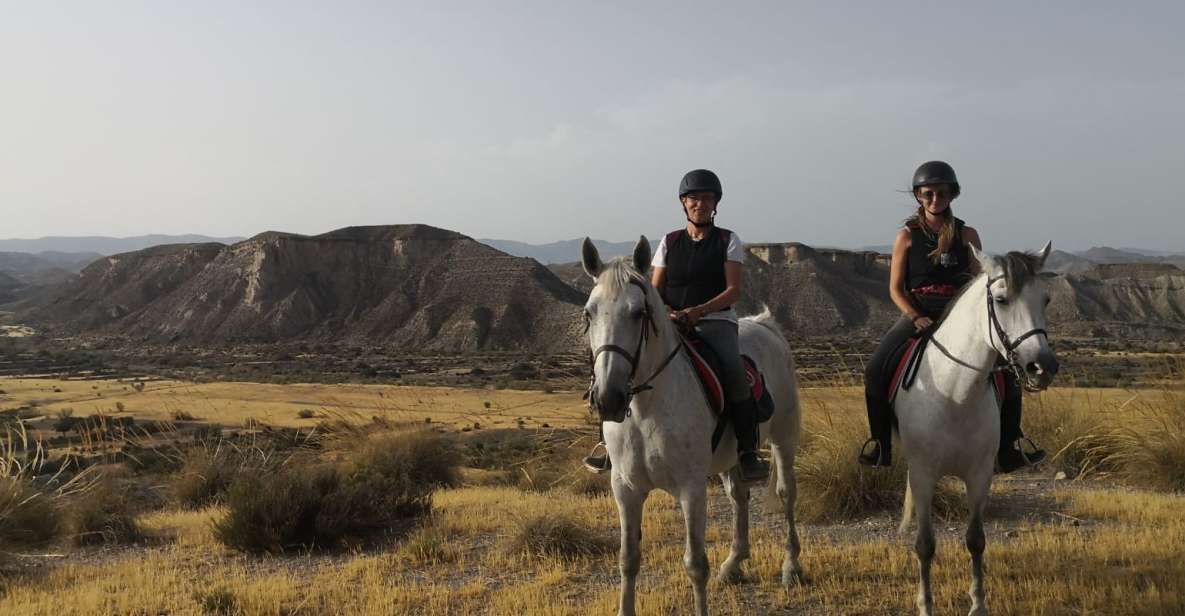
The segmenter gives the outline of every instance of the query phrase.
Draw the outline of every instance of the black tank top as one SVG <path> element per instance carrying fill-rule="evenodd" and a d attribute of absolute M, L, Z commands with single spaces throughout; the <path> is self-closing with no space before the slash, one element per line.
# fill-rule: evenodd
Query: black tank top
<path fill-rule="evenodd" d="M 731 231 L 714 226 L 701 241 L 693 241 L 685 229 L 670 232 L 665 238 L 666 250 L 665 260 L 666 271 L 663 295 L 668 305 L 677 310 L 703 304 L 723 292 L 727 287 L 725 268 Z"/>
<path fill-rule="evenodd" d="M 955 293 L 970 277 L 970 253 L 963 239 L 964 221 L 956 217 L 954 221 L 955 227 L 955 240 L 947 253 L 940 256 L 938 264 L 928 255 L 937 248 L 937 234 L 929 233 L 915 220 L 907 224 L 911 239 L 906 262 L 906 286 L 918 305 L 931 317 L 940 314 Z"/>

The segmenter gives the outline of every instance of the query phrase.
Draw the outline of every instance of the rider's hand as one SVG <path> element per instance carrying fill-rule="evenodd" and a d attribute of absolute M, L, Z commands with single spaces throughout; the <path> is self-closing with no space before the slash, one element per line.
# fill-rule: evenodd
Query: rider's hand
<path fill-rule="evenodd" d="M 705 312 L 702 306 L 694 306 L 681 311 L 684 313 L 686 321 L 691 325 L 695 324 L 704 316 Z"/>
<path fill-rule="evenodd" d="M 913 323 L 916 329 L 916 331 L 921 332 L 927 329 L 933 325 L 933 321 L 930 317 L 922 315 L 914 319 Z"/>

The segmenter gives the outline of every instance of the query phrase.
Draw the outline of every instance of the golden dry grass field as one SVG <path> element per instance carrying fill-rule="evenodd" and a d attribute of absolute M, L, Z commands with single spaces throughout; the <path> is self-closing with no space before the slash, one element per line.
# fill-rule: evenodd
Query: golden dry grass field
<path fill-rule="evenodd" d="M 141 392 L 127 382 L 0 379 L 0 409 L 25 408 L 23 416 L 85 415 L 133 416 L 138 424 L 187 416 L 232 430 L 264 425 L 314 430 L 327 416 L 401 431 L 430 422 L 470 448 L 484 442 L 482 462 L 461 470 L 461 483 L 434 492 L 431 513 L 369 540 L 331 548 L 259 555 L 232 549 L 217 538 L 216 523 L 228 514 L 226 502 L 184 507 L 169 497 L 169 475 L 146 475 L 137 488 L 156 495 L 135 511 L 136 539 L 78 547 L 63 537 L 42 545 L 0 545 L 0 614 L 492 614 L 610 614 L 615 612 L 617 514 L 601 483 L 577 469 L 577 459 L 595 436 L 578 393 L 349 385 L 275 385 L 149 381 Z M 1037 471 L 997 478 L 989 511 L 987 561 L 988 606 L 996 614 L 1185 614 L 1185 502 L 1178 477 L 1154 478 L 1185 470 L 1185 403 L 1179 390 L 1167 389 L 1057 389 L 1026 399 L 1026 429 L 1056 457 Z M 873 475 L 853 463 L 864 429 L 861 391 L 853 387 L 803 389 L 804 442 L 798 463 L 805 585 L 784 589 L 778 584 L 784 523 L 764 506 L 764 489 L 754 490 L 753 558 L 745 565 L 749 581 L 735 587 L 712 581 L 709 598 L 715 614 L 912 614 L 916 579 L 911 537 L 895 533 L 903 471 Z M 682 567 L 683 527 L 675 501 L 658 493 L 646 505 L 639 599 L 640 614 L 687 614 L 691 593 Z M 933 578 L 938 613 L 966 613 L 969 566 L 962 543 L 963 517 L 952 503 L 958 487 L 948 487 Z M 728 501 L 717 485 L 710 493 L 709 559 L 717 567 L 728 551 Z M 525 439 L 549 443 L 499 466 L 490 444 Z M 140 475 L 110 463 L 95 470 L 128 482 Z"/>

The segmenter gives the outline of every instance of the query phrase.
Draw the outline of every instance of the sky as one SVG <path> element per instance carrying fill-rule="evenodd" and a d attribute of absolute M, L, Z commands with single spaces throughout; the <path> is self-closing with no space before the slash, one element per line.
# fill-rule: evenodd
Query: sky
<path fill-rule="evenodd" d="M 1038 247 L 1048 239 L 1063 250 L 1109 245 L 1185 252 L 1182 176 L 1185 169 L 1185 2 L 515 2 L 16 2 L 0 1 L 0 237 L 182 233 L 250 236 L 268 229 L 313 234 L 351 225 L 425 223 L 476 236 L 540 243 L 585 236 L 618 241 L 682 226 L 676 186 L 686 170 L 703 167 L 718 171 L 725 187 L 717 221 L 747 240 L 855 247 L 890 243 L 899 224 L 913 209 L 906 187 L 915 166 L 939 158 L 955 166 L 963 188 L 954 212 L 979 230 L 988 251 Z"/>

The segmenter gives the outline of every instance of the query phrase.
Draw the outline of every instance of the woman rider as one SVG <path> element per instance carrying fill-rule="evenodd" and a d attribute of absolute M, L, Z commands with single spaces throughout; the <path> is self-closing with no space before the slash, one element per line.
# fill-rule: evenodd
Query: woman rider
<path fill-rule="evenodd" d="M 904 315 L 884 334 L 867 365 L 865 377 L 865 393 L 871 437 L 863 446 L 858 459 L 861 464 L 872 466 L 889 466 L 891 462 L 892 411 L 888 402 L 886 389 L 891 375 L 887 364 L 894 352 L 911 336 L 930 328 L 962 285 L 969 280 L 977 266 L 969 256 L 968 243 L 981 250 L 981 242 L 977 231 L 952 214 L 951 203 L 961 192 L 953 167 L 943 161 L 930 161 L 918 167 L 912 179 L 913 194 L 920 207 L 897 234 L 893 246 L 889 282 L 891 299 Z M 1001 439 L 996 463 L 1001 472 L 1009 472 L 1044 459 L 1045 451 L 1037 449 L 1025 455 L 1020 448 L 1021 391 L 1014 374 L 1005 371 L 1005 394 L 1001 411 Z"/>
<path fill-rule="evenodd" d="M 769 467 L 757 454 L 759 438 L 756 403 L 752 396 L 739 350 L 737 315 L 732 306 L 741 298 L 742 270 L 744 257 L 743 244 L 735 233 L 714 225 L 717 205 L 723 195 L 719 177 L 710 170 L 698 169 L 687 173 L 680 182 L 679 195 L 687 222 L 686 226 L 665 236 L 656 250 L 652 263 L 652 283 L 664 298 L 670 317 L 694 328 L 696 332 L 719 356 L 727 410 L 737 436 L 740 473 L 742 482 L 759 482 L 768 478 Z M 595 472 L 604 472 L 611 466 L 607 455 L 585 457 L 585 466 Z"/>

